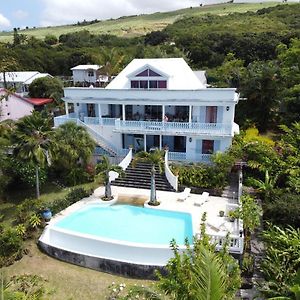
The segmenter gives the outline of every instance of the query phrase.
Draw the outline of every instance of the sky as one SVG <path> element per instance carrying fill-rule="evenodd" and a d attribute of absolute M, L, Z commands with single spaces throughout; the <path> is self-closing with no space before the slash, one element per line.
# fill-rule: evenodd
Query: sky
<path fill-rule="evenodd" d="M 155 12 L 160 11 L 169 11 L 192 6 L 199 6 L 200 0 L 0 0 L 0 30 L 11 30 L 16 27 L 25 28 L 26 26 L 31 27 L 50 26 L 76 23 L 78 21 L 98 19 L 100 20 L 112 18 L 116 18 L 121 16 Z M 215 0 L 205 0 L 208 1 L 217 1 Z"/>

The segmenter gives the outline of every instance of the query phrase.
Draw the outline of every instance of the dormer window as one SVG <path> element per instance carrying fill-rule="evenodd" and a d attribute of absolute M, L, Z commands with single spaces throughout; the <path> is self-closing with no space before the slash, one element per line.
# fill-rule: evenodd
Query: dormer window
<path fill-rule="evenodd" d="M 147 69 L 136 75 L 136 77 L 161 77 L 161 75 L 152 70 L 148 68 L 149 69 Z"/>
<path fill-rule="evenodd" d="M 140 72 L 132 77 L 131 82 L 131 88 L 134 89 L 166 89 L 167 87 L 167 78 L 164 76 L 149 68 L 148 68 Z"/>

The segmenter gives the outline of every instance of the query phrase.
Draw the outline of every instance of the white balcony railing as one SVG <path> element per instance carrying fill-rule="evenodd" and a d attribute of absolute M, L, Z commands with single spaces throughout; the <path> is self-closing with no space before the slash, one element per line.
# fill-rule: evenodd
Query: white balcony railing
<path fill-rule="evenodd" d="M 197 123 L 175 122 L 170 122 L 148 121 L 124 121 L 117 118 L 115 122 L 115 127 L 117 131 L 122 132 L 126 132 L 131 131 L 136 132 L 140 132 L 161 133 L 168 132 L 180 134 L 198 134 L 211 135 L 209 134 L 218 135 L 231 135 L 232 130 L 232 125 L 223 123 Z"/>
<path fill-rule="evenodd" d="M 88 117 L 84 117 L 84 121 L 86 124 L 95 125 L 113 126 L 115 126 L 115 122 L 116 118 L 110 118 Z"/>
<path fill-rule="evenodd" d="M 210 163 L 211 161 L 211 154 L 196 154 L 196 157 L 192 158 L 194 159 L 189 159 L 186 154 L 185 152 L 168 152 L 168 157 L 169 161 L 184 161 L 199 162 Z"/>

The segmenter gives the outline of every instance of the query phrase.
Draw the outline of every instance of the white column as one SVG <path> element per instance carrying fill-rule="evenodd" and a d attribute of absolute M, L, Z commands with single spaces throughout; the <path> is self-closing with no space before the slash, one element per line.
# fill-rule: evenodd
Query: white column
<path fill-rule="evenodd" d="M 68 102 L 65 102 L 65 109 L 66 115 L 70 115 L 69 114 Z"/>
<path fill-rule="evenodd" d="M 159 135 L 159 149 L 162 150 L 162 135 Z"/>
<path fill-rule="evenodd" d="M 125 104 L 122 104 L 122 118 L 124 122 L 125 120 Z"/>
<path fill-rule="evenodd" d="M 99 124 L 103 123 L 102 122 L 102 116 L 101 105 L 102 104 L 98 103 L 98 112 Z"/>
<path fill-rule="evenodd" d="M 165 119 L 165 105 L 162 105 L 162 120 L 164 123 Z"/>
<path fill-rule="evenodd" d="M 192 121 L 192 107 L 193 106 L 189 105 L 189 123 L 193 122 Z"/>
<path fill-rule="evenodd" d="M 147 148 L 146 147 L 146 134 L 144 134 L 144 150 L 145 152 Z"/>

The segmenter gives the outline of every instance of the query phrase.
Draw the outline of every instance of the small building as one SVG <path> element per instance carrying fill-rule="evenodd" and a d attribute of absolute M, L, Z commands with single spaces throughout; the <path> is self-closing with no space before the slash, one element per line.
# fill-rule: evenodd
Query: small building
<path fill-rule="evenodd" d="M 45 105 L 51 103 L 54 99 L 42 98 L 27 98 L 20 95 L 16 93 L 10 93 L 6 90 L 4 88 L 0 88 L 0 122 L 9 119 L 13 120 L 17 120 L 27 115 L 29 115 L 35 110 L 39 111 L 43 109 Z"/>
<path fill-rule="evenodd" d="M 13 88 L 17 94 L 27 95 L 28 93 L 28 88 L 29 86 L 35 79 L 45 77 L 52 77 L 50 78 L 54 77 L 47 73 L 41 73 L 37 71 L 8 71 L 10 72 L 5 72 L 5 79 L 7 84 L 7 88 Z M 4 74 L 0 72 L 0 88 L 4 88 Z"/>
<path fill-rule="evenodd" d="M 108 75 L 101 74 L 101 70 L 102 66 L 98 65 L 78 65 L 78 66 L 71 68 L 73 76 L 73 84 L 76 86 L 83 86 L 88 87 L 92 85 L 92 86 L 101 87 L 108 83 L 109 79 Z"/>

